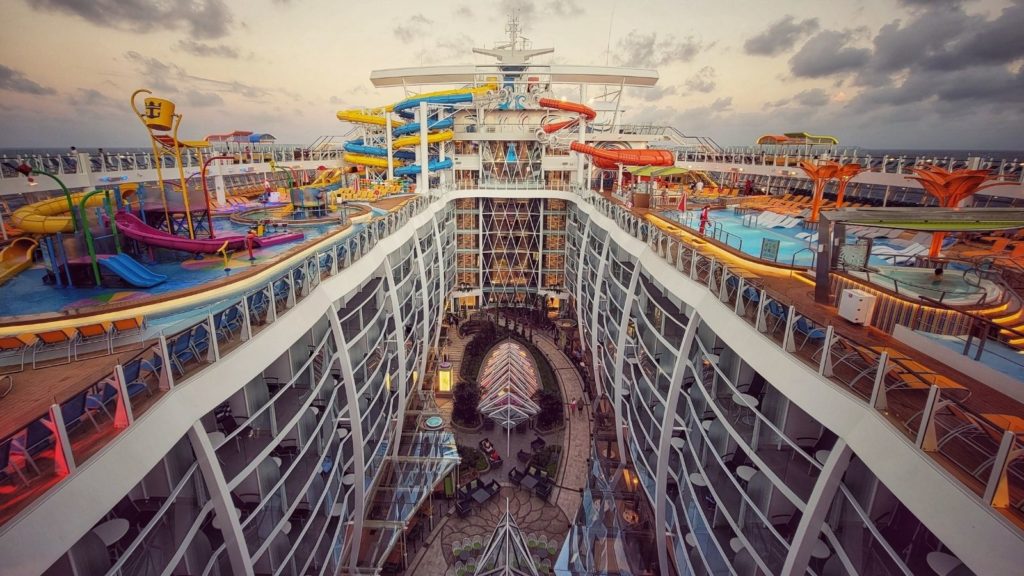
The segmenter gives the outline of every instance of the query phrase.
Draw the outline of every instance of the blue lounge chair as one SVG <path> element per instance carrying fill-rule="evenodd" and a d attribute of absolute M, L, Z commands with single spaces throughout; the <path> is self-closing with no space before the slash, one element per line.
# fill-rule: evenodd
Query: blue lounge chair
<path fill-rule="evenodd" d="M 61 415 L 64 422 L 65 429 L 69 432 L 77 428 L 82 422 L 83 418 L 88 418 L 98 432 L 101 429 L 92 417 L 92 411 L 86 409 L 88 391 L 83 391 L 62 404 L 61 407 Z"/>
<path fill-rule="evenodd" d="M 196 359 L 197 355 L 192 346 L 192 328 L 181 333 L 174 339 L 169 347 L 169 352 L 173 369 L 180 375 L 184 373 L 184 365 L 192 360 Z"/>
<path fill-rule="evenodd" d="M 769 333 L 773 333 L 777 330 L 779 326 L 784 325 L 787 317 L 787 310 L 775 300 L 768 300 L 766 308 L 769 317 L 766 319 L 766 323 L 770 323 L 768 327 Z"/>
<path fill-rule="evenodd" d="M 11 477 L 8 468 L 13 469 L 20 479 L 23 484 L 27 486 L 28 482 L 21 469 L 16 463 L 11 461 L 10 456 L 12 440 L 9 438 L 0 443 L 0 481 L 4 480 Z"/>
<path fill-rule="evenodd" d="M 247 296 L 246 302 L 248 307 L 251 321 L 256 322 L 261 322 L 269 307 L 269 303 L 266 292 L 263 289 L 253 294 Z"/>
<path fill-rule="evenodd" d="M 801 316 L 797 318 L 794 327 L 795 332 L 804 335 L 804 338 L 799 347 L 802 348 L 808 341 L 819 342 L 823 342 L 826 336 L 826 331 L 822 329 L 814 327 L 806 318 Z"/>
<path fill-rule="evenodd" d="M 53 434 L 49 426 L 44 422 L 44 418 L 40 418 L 29 424 L 23 437 L 12 440 L 12 448 L 20 453 L 24 456 L 26 461 L 38 474 L 39 470 L 31 456 L 41 452 L 50 446 L 53 438 Z"/>
<path fill-rule="evenodd" d="M 225 340 L 229 340 L 236 330 L 240 329 L 244 320 L 240 310 L 240 305 L 234 305 L 219 313 L 214 318 L 214 324 L 217 333 L 218 341 Z"/>

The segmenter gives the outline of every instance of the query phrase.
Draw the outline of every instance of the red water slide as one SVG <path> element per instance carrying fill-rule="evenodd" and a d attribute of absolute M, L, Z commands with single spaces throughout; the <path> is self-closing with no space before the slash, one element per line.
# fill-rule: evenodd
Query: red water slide
<path fill-rule="evenodd" d="M 674 154 L 669 150 L 651 149 L 633 149 L 611 150 L 598 148 L 577 142 L 571 142 L 570 148 L 574 151 L 590 155 L 594 158 L 594 164 L 603 169 L 616 169 L 617 165 L 640 166 L 673 166 L 675 162 Z"/>
<path fill-rule="evenodd" d="M 546 98 L 541 98 L 538 102 L 540 107 L 555 109 L 577 113 L 585 117 L 589 121 L 593 120 L 596 116 L 595 110 L 583 104 L 578 103 Z M 575 119 L 566 121 L 556 122 L 544 125 L 542 128 L 545 133 L 552 133 L 577 123 L 579 119 Z"/>

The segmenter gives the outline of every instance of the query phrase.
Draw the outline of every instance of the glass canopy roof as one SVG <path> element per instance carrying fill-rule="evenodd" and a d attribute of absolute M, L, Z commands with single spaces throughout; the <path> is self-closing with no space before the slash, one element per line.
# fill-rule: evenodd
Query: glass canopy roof
<path fill-rule="evenodd" d="M 537 414 L 540 410 L 539 406 L 532 398 L 540 389 L 539 375 L 529 352 L 520 344 L 512 340 L 506 340 L 495 346 L 488 354 L 481 371 L 480 383 L 482 395 L 478 410 L 496 422 L 509 429 Z"/>

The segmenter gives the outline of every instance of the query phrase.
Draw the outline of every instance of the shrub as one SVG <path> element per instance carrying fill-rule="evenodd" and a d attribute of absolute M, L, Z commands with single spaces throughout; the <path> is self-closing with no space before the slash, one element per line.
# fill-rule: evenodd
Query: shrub
<path fill-rule="evenodd" d="M 532 459 L 531 464 L 539 468 L 546 470 L 550 478 L 555 478 L 558 470 L 561 449 L 561 445 L 549 445 L 535 453 Z"/>
<path fill-rule="evenodd" d="M 475 381 L 461 381 L 454 387 L 453 394 L 453 409 L 452 416 L 454 421 L 458 424 L 469 427 L 478 425 L 478 408 L 481 396 L 481 391 L 478 383 Z"/>
<path fill-rule="evenodd" d="M 556 425 L 562 421 L 564 405 L 560 394 L 556 391 L 545 388 L 538 393 L 538 403 L 540 411 L 537 417 L 538 425 L 542 428 L 548 429 Z"/>

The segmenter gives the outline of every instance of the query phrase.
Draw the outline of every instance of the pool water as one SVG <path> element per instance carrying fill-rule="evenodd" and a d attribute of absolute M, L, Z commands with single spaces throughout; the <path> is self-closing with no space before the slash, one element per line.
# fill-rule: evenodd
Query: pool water
<path fill-rule="evenodd" d="M 778 255 L 774 261 L 780 264 L 810 267 L 814 262 L 814 253 L 817 243 L 811 244 L 795 235 L 803 233 L 816 234 L 818 229 L 807 230 L 798 225 L 791 228 L 770 228 L 744 225 L 744 216 L 734 214 L 732 209 L 710 211 L 710 221 L 705 231 L 706 235 L 754 257 L 760 258 L 763 239 L 779 240 Z M 696 230 L 699 225 L 699 210 L 690 210 L 685 217 L 679 210 L 667 210 L 658 213 L 679 223 L 687 224 Z M 877 255 L 872 255 L 868 264 L 882 266 L 892 263 Z M 858 238 L 848 234 L 846 242 L 851 244 L 857 242 Z M 887 241 L 875 239 L 874 246 L 887 246 Z"/>
<path fill-rule="evenodd" d="M 977 304 L 986 301 L 998 301 L 1002 294 L 1001 287 L 988 280 L 980 280 L 980 287 L 969 283 L 961 270 L 947 270 L 939 281 L 935 279 L 934 270 L 927 268 L 919 268 L 880 266 L 875 268 L 876 272 L 868 273 L 856 271 L 848 272 L 854 276 L 867 279 L 873 284 L 909 296 L 921 296 L 955 305 Z"/>
<path fill-rule="evenodd" d="M 716 232 L 716 239 L 749 255 L 760 257 L 763 239 L 779 240 L 778 256 L 775 261 L 781 264 L 794 264 L 800 266 L 811 266 L 814 259 L 814 248 L 805 240 L 796 238 L 796 234 L 806 232 L 814 233 L 814 230 L 805 230 L 799 226 L 791 228 L 775 228 L 749 227 L 744 225 L 742 216 L 735 215 L 731 209 L 710 211 L 710 224 L 706 229 L 706 234 L 711 236 L 713 230 L 720 230 L 726 233 Z M 659 212 L 664 216 L 683 224 L 690 223 L 695 229 L 699 221 L 699 211 L 693 210 L 687 212 L 689 219 L 677 210 Z"/>

